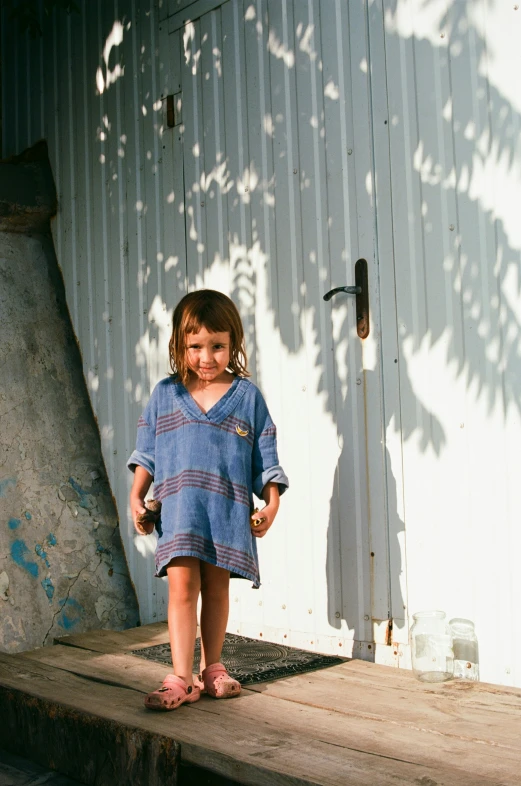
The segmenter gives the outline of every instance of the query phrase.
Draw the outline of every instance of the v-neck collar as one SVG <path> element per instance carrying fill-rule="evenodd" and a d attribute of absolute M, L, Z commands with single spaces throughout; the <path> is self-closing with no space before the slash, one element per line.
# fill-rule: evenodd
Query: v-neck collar
<path fill-rule="evenodd" d="M 185 386 L 177 377 L 173 379 L 173 390 L 179 406 L 187 418 L 191 420 L 197 420 L 208 421 L 214 423 L 221 423 L 235 409 L 246 390 L 246 384 L 240 384 L 248 382 L 243 378 L 236 376 L 228 389 L 209 410 L 205 413 L 201 410 L 192 396 Z"/>

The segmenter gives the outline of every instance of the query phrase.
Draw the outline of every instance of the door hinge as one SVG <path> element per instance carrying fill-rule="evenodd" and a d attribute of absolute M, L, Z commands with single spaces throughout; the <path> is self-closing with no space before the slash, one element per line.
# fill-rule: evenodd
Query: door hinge
<path fill-rule="evenodd" d="M 385 641 L 385 645 L 390 646 L 392 646 L 392 638 L 393 622 L 392 618 L 389 618 L 387 624 L 384 640 Z"/>

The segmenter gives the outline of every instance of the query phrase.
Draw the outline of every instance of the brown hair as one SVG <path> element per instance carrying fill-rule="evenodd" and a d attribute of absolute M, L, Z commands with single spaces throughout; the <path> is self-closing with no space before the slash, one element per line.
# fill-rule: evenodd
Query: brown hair
<path fill-rule="evenodd" d="M 170 364 L 173 374 L 177 374 L 184 385 L 189 380 L 190 372 L 187 361 L 186 342 L 187 334 L 199 332 L 203 326 L 210 332 L 230 332 L 230 354 L 229 369 L 238 376 L 249 376 L 242 323 L 237 307 L 229 297 L 215 290 L 204 289 L 184 295 L 174 310 L 171 337 L 169 344 L 169 354 Z"/>

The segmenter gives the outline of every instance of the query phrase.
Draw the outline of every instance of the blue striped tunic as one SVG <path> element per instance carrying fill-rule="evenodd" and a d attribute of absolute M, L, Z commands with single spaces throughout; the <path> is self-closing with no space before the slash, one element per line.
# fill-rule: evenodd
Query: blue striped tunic
<path fill-rule="evenodd" d="M 261 500 L 263 487 L 269 482 L 277 482 L 281 495 L 288 486 L 288 480 L 278 460 L 275 426 L 259 389 L 247 379 L 236 376 L 228 391 L 204 414 L 184 385 L 175 377 L 169 377 L 158 383 L 138 423 L 136 449 L 128 459 L 128 466 L 133 472 L 139 464 L 154 478 L 154 498 L 162 502 L 161 520 L 156 528 L 159 536 L 156 551 L 156 576 L 166 576 L 166 567 L 175 556 L 192 556 L 229 570 L 232 577 L 250 579 L 257 588 L 260 580 L 256 538 L 251 534 L 250 517 L 254 508 L 253 493 Z"/>

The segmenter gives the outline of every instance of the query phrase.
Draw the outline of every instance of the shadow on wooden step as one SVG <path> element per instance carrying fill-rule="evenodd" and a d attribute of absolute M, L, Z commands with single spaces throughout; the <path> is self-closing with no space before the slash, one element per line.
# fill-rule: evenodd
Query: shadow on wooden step
<path fill-rule="evenodd" d="M 101 786 L 176 786 L 180 747 L 173 739 L 130 726 L 29 695 L 17 690 L 2 688 L 0 692 L 0 716 L 2 720 L 2 745 L 9 752 L 19 756 L 27 756 L 42 766 L 69 776 L 85 784 Z"/>
<path fill-rule="evenodd" d="M 240 782 L 231 780 L 228 778 L 194 766 L 181 762 L 179 766 L 177 786 L 240 786 Z"/>

